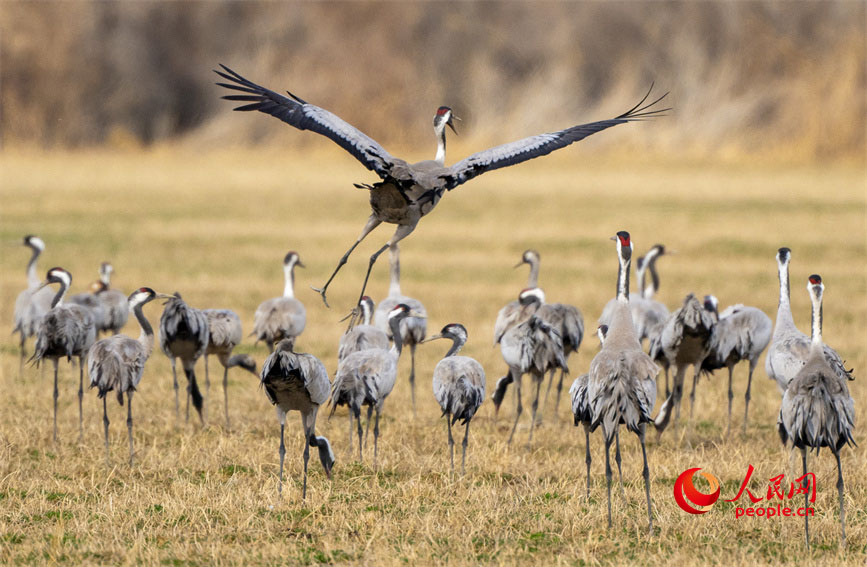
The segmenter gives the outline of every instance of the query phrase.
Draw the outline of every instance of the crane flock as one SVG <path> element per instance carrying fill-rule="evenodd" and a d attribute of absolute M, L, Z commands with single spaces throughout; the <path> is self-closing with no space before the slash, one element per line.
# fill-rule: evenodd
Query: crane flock
<path fill-rule="evenodd" d="M 460 323 L 446 324 L 438 334 L 426 338 L 428 313 L 421 301 L 401 294 L 399 244 L 449 191 L 480 174 L 542 156 L 614 125 L 661 116 L 667 109 L 654 108 L 664 96 L 647 103 L 650 92 L 632 109 L 614 118 L 540 135 L 480 152 L 449 167 L 444 166 L 447 127 L 455 128 L 452 109 L 440 106 L 433 120 L 438 143 L 436 159 L 410 164 L 391 156 L 378 143 L 331 113 L 289 93 L 289 98 L 260 86 L 223 66 L 219 85 L 236 92 L 223 98 L 246 103 L 235 110 L 256 110 L 278 118 L 300 130 L 310 130 L 330 138 L 382 179 L 361 187 L 370 191 L 371 214 L 359 237 L 318 292 L 327 307 L 326 289 L 359 243 L 382 222 L 398 225 L 394 235 L 370 258 L 361 293 L 339 345 L 333 382 L 322 360 L 295 348 L 306 327 L 306 308 L 295 295 L 295 267 L 304 267 L 297 252 L 289 251 L 283 260 L 285 282 L 283 296 L 266 300 L 256 309 L 252 335 L 270 351 L 259 372 L 251 354 L 232 354 L 243 338 L 240 315 L 228 309 L 197 309 L 187 304 L 177 292 L 170 296 L 142 286 L 127 297 L 111 287 L 112 265 L 103 262 L 91 290 L 66 301 L 73 276 L 60 266 L 50 269 L 41 282 L 36 262 L 47 246 L 35 235 L 24 236 L 23 244 L 33 252 L 26 267 L 27 287 L 16 299 L 13 332 L 19 333 L 22 367 L 28 338 L 37 337 L 32 362 L 52 361 L 54 368 L 54 439 L 57 443 L 58 359 L 79 358 L 79 433 L 83 434 L 83 373 L 85 367 L 103 405 L 106 463 L 110 462 L 107 395 L 114 391 L 121 406 L 126 396 L 130 467 L 134 459 L 132 403 L 155 343 L 154 331 L 142 311 L 147 302 L 166 298 L 159 325 L 159 344 L 172 366 L 176 419 L 180 414 L 176 362 L 180 357 L 187 382 L 187 421 L 190 399 L 205 425 L 209 390 L 207 356 L 216 354 L 222 365 L 226 430 L 229 426 L 228 370 L 236 365 L 258 376 L 261 389 L 275 407 L 280 428 L 278 493 L 282 495 L 286 413 L 295 410 L 301 414 L 303 445 L 302 499 L 306 497 L 310 447 L 316 447 L 325 473 L 330 479 L 337 460 L 330 440 L 315 433 L 319 407 L 328 403 L 331 415 L 346 405 L 349 422 L 348 454 L 353 454 L 356 434 L 359 461 L 367 444 L 360 411 L 366 406 L 367 429 L 374 419 L 373 469 L 377 468 L 381 413 L 398 380 L 398 362 L 404 346 L 410 348 L 411 364 L 408 378 L 415 415 L 416 347 L 437 339 L 450 339 L 453 345 L 431 371 L 432 390 L 447 425 L 450 466 L 455 471 L 452 426 L 459 421 L 465 426 L 460 473 L 465 474 L 470 423 L 487 397 L 485 370 L 476 359 L 458 354 L 468 341 L 468 330 Z M 629 293 L 634 242 L 627 231 L 614 234 L 618 266 L 615 296 L 605 305 L 597 328 L 600 350 L 569 390 L 574 424 L 584 426 L 588 501 L 591 489 L 590 436 L 601 427 L 604 445 L 609 528 L 612 524 L 610 446 L 615 443 L 615 463 L 621 472 L 619 427 L 635 433 L 641 444 L 648 527 L 652 534 L 654 521 L 646 431 L 651 424 L 660 436 L 673 419 L 677 428 L 686 370 L 693 365 L 690 417 L 700 374 L 728 370 L 728 438 L 731 426 L 733 368 L 740 361 L 750 362 L 742 427 L 746 435 L 752 377 L 760 356 L 767 349 L 766 372 L 778 385 L 783 398 L 777 422 L 781 440 L 800 450 L 806 474 L 806 450 L 828 447 L 837 459 L 841 541 L 845 543 L 844 489 L 840 450 L 854 441 L 854 403 L 846 386 L 853 374 L 822 338 L 823 278 L 811 274 L 807 288 L 813 305 L 810 337 L 795 328 L 789 297 L 789 248 L 780 248 L 776 256 L 780 290 L 775 324 L 758 308 L 736 304 L 719 313 L 717 299 L 709 294 L 701 301 L 691 292 L 672 313 L 656 297 L 661 284 L 655 262 L 672 251 L 658 243 L 636 261 L 638 294 Z M 558 403 L 570 355 L 580 349 L 584 335 L 584 318 L 577 306 L 548 302 L 539 282 L 540 252 L 527 249 L 518 264 L 531 266 L 526 287 L 495 317 L 494 340 L 508 369 L 490 393 L 496 417 L 510 383 L 515 385 L 515 414 L 507 442 L 512 443 L 523 410 L 522 377 L 529 373 L 534 388 L 527 446 L 540 420 L 539 399 L 545 376 L 559 372 Z M 365 291 L 374 262 L 388 248 L 390 252 L 391 281 L 388 294 L 377 307 Z M 141 328 L 138 340 L 119 334 L 131 312 Z M 194 365 L 204 355 L 206 368 L 205 396 L 199 388 Z M 660 370 L 665 372 L 664 400 L 654 418 Z M 668 386 L 668 369 L 674 372 L 673 389 Z M 805 522 L 805 537 L 809 546 L 809 524 Z M 112 334 L 98 341 L 100 331 Z M 56 293 L 47 286 L 59 283 Z"/>

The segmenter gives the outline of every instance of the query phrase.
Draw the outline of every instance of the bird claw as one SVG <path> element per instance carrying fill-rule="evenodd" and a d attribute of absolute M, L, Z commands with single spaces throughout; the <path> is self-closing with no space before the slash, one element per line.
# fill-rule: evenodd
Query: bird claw
<path fill-rule="evenodd" d="M 312 287 L 310 288 L 319 293 L 324 303 L 327 308 L 331 308 L 327 301 L 326 296 L 326 288 L 318 288 L 311 286 Z"/>

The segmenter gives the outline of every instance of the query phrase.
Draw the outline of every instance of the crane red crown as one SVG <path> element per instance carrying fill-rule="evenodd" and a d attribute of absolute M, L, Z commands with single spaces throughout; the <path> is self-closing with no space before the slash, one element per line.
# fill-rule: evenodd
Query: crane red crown
<path fill-rule="evenodd" d="M 441 116 L 451 111 L 451 108 L 446 106 L 442 106 L 437 109 L 436 115 L 437 113 L 437 116 Z"/>
<path fill-rule="evenodd" d="M 821 284 L 822 280 L 821 276 L 815 274 L 808 277 L 809 281 L 812 284 Z"/>

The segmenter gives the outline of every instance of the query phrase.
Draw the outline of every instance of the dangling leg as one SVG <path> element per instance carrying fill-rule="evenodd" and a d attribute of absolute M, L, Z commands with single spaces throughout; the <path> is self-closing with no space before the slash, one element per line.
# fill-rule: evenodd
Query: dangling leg
<path fill-rule="evenodd" d="M 452 427 L 451 414 L 447 411 L 446 416 L 447 429 L 448 433 L 448 443 L 450 458 L 451 468 L 451 472 L 453 476 L 454 472 L 454 440 L 452 434 Z"/>
<path fill-rule="evenodd" d="M 809 505 L 808 496 L 809 496 L 808 491 L 805 491 L 805 504 L 804 508 L 805 528 L 805 540 L 807 548 L 809 548 L 809 513 L 806 511 Z M 807 468 L 807 460 L 806 447 L 802 448 L 801 447 L 803 470 L 805 477 L 803 481 L 803 486 L 808 487 Z"/>
<path fill-rule="evenodd" d="M 367 441 L 374 408 L 373 405 L 369 405 L 367 411 L 367 420 L 365 428 L 364 442 L 365 448 Z"/>
<path fill-rule="evenodd" d="M 411 369 L 409 379 L 411 390 L 411 394 L 413 413 L 413 418 L 417 417 L 416 405 L 415 390 L 415 359 L 416 343 L 412 342 L 410 345 L 411 365 Z"/>
<path fill-rule="evenodd" d="M 173 376 L 173 384 L 175 396 L 176 418 L 179 418 L 179 405 L 178 384 L 176 370 L 176 359 L 173 357 L 170 358 Z"/>
<path fill-rule="evenodd" d="M 732 407 L 733 397 L 732 380 L 733 376 L 733 365 L 729 363 L 728 368 L 728 420 L 726 432 L 726 439 L 728 439 L 730 432 Z"/>
<path fill-rule="evenodd" d="M 278 492 L 278 498 L 282 498 L 283 478 L 283 474 L 285 451 L 284 435 L 285 423 L 285 414 L 278 409 L 278 417 L 280 421 L 280 439 L 279 454 L 280 466 Z"/>
<path fill-rule="evenodd" d="M 837 487 L 839 496 L 841 533 L 841 542 L 840 547 L 845 549 L 846 545 L 845 518 L 844 499 L 844 483 L 840 458 L 838 449 L 834 451 L 834 453 L 837 463 L 838 473 Z"/>
<path fill-rule="evenodd" d="M 589 425 L 585 424 L 583 426 L 585 433 L 585 451 L 586 449 L 585 461 L 587 469 L 586 488 L 586 492 L 588 502 L 590 497 L 590 475 L 591 461 L 592 461 L 589 447 L 590 435 L 590 429 Z"/>
<path fill-rule="evenodd" d="M 106 464 L 107 468 L 110 468 L 109 451 L 109 441 L 108 437 L 109 423 L 109 419 L 107 416 L 107 395 L 103 397 L 104 420 L 103 418 L 104 426 L 105 440 L 106 460 Z"/>
<path fill-rule="evenodd" d="M 78 393 L 79 409 L 79 443 L 83 440 L 83 370 L 83 356 L 79 356 L 79 389 Z"/>
<path fill-rule="evenodd" d="M 224 404 L 225 410 L 226 424 L 227 432 L 230 428 L 229 412 L 228 403 L 228 368 L 224 367 L 223 385 L 224 391 Z"/>
<path fill-rule="evenodd" d="M 131 468 L 133 465 L 134 452 L 133 449 L 133 428 L 132 405 L 133 391 L 128 391 L 127 394 L 128 416 L 127 421 L 129 441 L 129 464 Z"/>
<path fill-rule="evenodd" d="M 462 444 L 462 459 L 461 474 L 464 475 L 465 473 L 465 466 L 466 454 L 468 443 L 469 426 L 470 422 L 468 419 L 466 423 L 465 435 Z"/>
<path fill-rule="evenodd" d="M 612 526 L 611 499 L 612 470 L 610 466 L 610 446 L 614 438 L 609 438 L 609 435 L 603 429 L 603 434 L 605 437 L 605 451 L 606 467 L 605 471 L 607 484 L 608 512 L 608 524 L 609 530 Z"/>
<path fill-rule="evenodd" d="M 527 447 L 530 448 L 536 419 L 542 382 L 544 381 L 544 374 L 532 374 L 532 380 L 535 382 L 536 388 L 534 400 L 531 407 L 532 413 L 532 417 L 528 441 Z"/>
<path fill-rule="evenodd" d="M 302 500 L 306 500 L 307 475 L 309 456 L 309 450 L 311 438 L 313 434 L 312 427 L 308 427 L 306 417 L 306 415 L 302 413 L 301 418 L 304 434 L 303 466 Z"/>
<path fill-rule="evenodd" d="M 380 255 L 388 248 L 395 245 L 404 238 L 413 232 L 417 224 L 417 220 L 413 225 L 398 225 L 392 237 L 387 243 L 371 256 L 363 285 L 356 304 L 360 303 L 364 295 L 372 268 Z"/>
<path fill-rule="evenodd" d="M 645 481 L 645 490 L 648 509 L 649 531 L 652 535 L 653 530 L 652 523 L 652 510 L 650 492 L 649 469 L 645 441 L 646 424 L 641 424 L 640 427 L 639 439 L 642 447 L 643 465 L 642 475 Z"/>
<path fill-rule="evenodd" d="M 746 436 L 749 403 L 751 398 L 750 391 L 751 393 L 751 384 L 754 370 L 758 359 L 756 358 L 750 360 L 750 364 L 749 371 L 747 388 L 745 394 L 745 408 L 743 428 L 743 435 Z"/>
<path fill-rule="evenodd" d="M 344 255 L 340 259 L 334 271 L 322 288 L 316 288 L 311 286 L 313 290 L 319 292 L 326 307 L 330 307 L 327 302 L 326 295 L 327 289 L 333 279 L 341 268 L 347 261 L 349 257 L 354 250 L 365 237 L 382 222 L 373 215 L 371 215 L 365 225 L 360 235 L 356 241 Z"/>
<path fill-rule="evenodd" d="M 376 418 L 374 428 L 374 470 L 377 466 L 378 452 L 379 422 L 380 418 L 380 409 L 377 405 L 376 412 Z"/>
<path fill-rule="evenodd" d="M 522 401 L 521 388 L 522 376 L 518 376 L 514 380 L 515 387 L 514 389 L 517 402 L 515 417 L 515 420 L 508 440 L 508 444 L 510 445 L 517 427 L 518 421 L 522 412 Z"/>
<path fill-rule="evenodd" d="M 54 407 L 54 433 L 53 437 L 55 444 L 57 441 L 57 410 L 59 394 L 58 385 L 58 359 L 54 357 L 53 361 L 54 373 L 54 389 L 53 393 Z"/>
<path fill-rule="evenodd" d="M 615 460 L 618 470 L 620 489 L 622 497 L 626 501 L 625 492 L 622 480 L 621 457 L 619 442 L 619 426 L 616 426 L 615 433 Z"/>

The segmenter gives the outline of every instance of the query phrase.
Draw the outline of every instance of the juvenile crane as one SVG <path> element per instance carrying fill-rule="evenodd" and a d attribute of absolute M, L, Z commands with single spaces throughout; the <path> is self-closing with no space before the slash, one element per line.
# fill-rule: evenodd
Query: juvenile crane
<path fill-rule="evenodd" d="M 395 243 L 390 249 L 390 283 L 388 297 L 380 302 L 375 312 L 374 319 L 374 325 L 385 333 L 390 341 L 394 338 L 388 322 L 388 316 L 395 306 L 402 303 L 407 305 L 420 317 L 407 317 L 400 322 L 400 329 L 402 344 L 410 348 L 411 366 L 409 379 L 411 390 L 411 396 L 414 416 L 416 412 L 415 395 L 415 354 L 417 345 L 423 341 L 426 335 L 426 311 L 423 305 L 419 300 L 402 295 L 400 285 L 400 274 L 399 247 Z"/>
<path fill-rule="evenodd" d="M 745 396 L 745 407 L 743 429 L 743 434 L 746 434 L 752 377 L 760 356 L 771 339 L 772 323 L 769 317 L 758 308 L 737 304 L 729 307 L 719 314 L 711 335 L 710 352 L 701 364 L 702 372 L 710 372 L 725 367 L 728 371 L 728 418 L 726 436 L 730 433 L 733 394 L 732 385 L 733 367 L 742 360 L 749 360 L 749 373 Z M 717 316 L 718 301 L 716 297 L 710 295 L 705 297 L 704 305 L 706 310 Z"/>
<path fill-rule="evenodd" d="M 176 358 L 181 358 L 184 371 L 188 382 L 187 389 L 186 420 L 189 421 L 189 404 L 191 398 L 200 418 L 200 422 L 204 425 L 203 398 L 197 383 L 195 373 L 195 363 L 206 351 L 209 340 L 209 328 L 207 316 L 200 310 L 189 307 L 183 300 L 177 291 L 166 303 L 160 321 L 160 348 L 170 360 L 173 374 L 173 383 L 175 395 L 176 416 L 179 416 L 178 386 L 176 368 Z"/>
<path fill-rule="evenodd" d="M 48 271 L 45 280 L 38 289 L 57 283 L 60 286 L 53 299 L 49 310 L 41 319 L 38 329 L 34 353 L 31 358 L 38 364 L 43 360 L 52 359 L 54 371 L 54 429 L 53 440 L 57 441 L 57 404 L 59 396 L 58 385 L 58 359 L 65 356 L 69 362 L 74 355 L 79 359 L 79 439 L 83 438 L 83 380 L 84 358 L 96 339 L 96 326 L 91 312 L 85 308 L 78 305 L 69 305 L 62 303 L 72 282 L 72 275 L 63 268 L 55 267 Z"/>
<path fill-rule="evenodd" d="M 839 452 L 846 444 L 855 445 L 852 433 L 855 418 L 853 398 L 849 394 L 846 377 L 841 377 L 836 369 L 828 363 L 822 338 L 822 306 L 824 287 L 821 276 L 813 274 L 809 278 L 807 287 L 812 301 L 812 338 L 807 362 L 789 383 L 784 394 L 778 422 L 779 433 L 784 445 L 789 441 L 801 451 L 804 475 L 805 508 L 809 507 L 809 487 L 807 473 L 807 448 L 814 448 L 818 454 L 820 447 L 828 447 L 836 458 L 838 473 L 837 487 L 839 498 L 841 534 L 841 548 L 846 546 L 844 495 L 844 484 Z M 809 548 L 809 514 L 805 514 L 805 540 Z"/>
<path fill-rule="evenodd" d="M 38 259 L 45 247 L 44 243 L 38 236 L 28 235 L 23 238 L 23 245 L 31 249 L 32 253 L 26 269 L 27 281 L 27 288 L 19 293 L 16 299 L 14 313 L 14 324 L 13 333 L 19 333 L 20 343 L 20 353 L 19 376 L 21 375 L 26 355 L 26 342 L 29 337 L 36 335 L 42 317 L 50 309 L 54 293 L 50 288 L 39 288 L 42 281 L 39 277 L 37 265 Z"/>
<path fill-rule="evenodd" d="M 374 428 L 374 467 L 376 467 L 378 451 L 379 421 L 384 402 L 393 389 L 397 375 L 397 365 L 402 349 L 402 341 L 399 329 L 400 322 L 407 317 L 418 317 L 422 315 L 415 312 L 406 304 L 399 304 L 389 313 L 388 320 L 394 339 L 392 349 L 374 348 L 354 352 L 339 362 L 331 392 L 331 416 L 338 405 L 346 405 L 356 420 L 359 444 L 359 458 L 362 459 L 362 428 L 360 420 L 360 412 L 363 405 L 368 406 L 368 428 L 373 411 L 377 412 Z"/>
<path fill-rule="evenodd" d="M 347 317 L 358 317 L 361 323 L 350 327 L 341 337 L 338 349 L 338 361 L 342 360 L 352 353 L 370 348 L 383 349 L 389 349 L 389 340 L 385 332 L 371 324 L 374 306 L 373 301 L 369 296 L 363 296 L 357 307 L 358 313 L 352 312 Z"/>
<path fill-rule="evenodd" d="M 285 284 L 283 296 L 267 300 L 258 306 L 254 316 L 254 327 L 253 334 L 257 341 L 261 340 L 267 344 L 269 352 L 273 352 L 273 344 L 283 339 L 289 339 L 294 347 L 294 341 L 303 331 L 306 325 L 306 311 L 304 306 L 294 295 L 294 267 L 305 267 L 296 251 L 289 251 L 284 258 L 283 264 Z"/>
<path fill-rule="evenodd" d="M 475 414 L 485 397 L 485 374 L 482 365 L 471 357 L 457 355 L 468 339 L 467 331 L 463 325 L 454 323 L 444 326 L 440 333 L 422 341 L 427 342 L 437 339 L 449 339 L 453 341 L 452 346 L 442 359 L 437 364 L 434 370 L 432 383 L 434 396 L 442 410 L 442 415 L 446 417 L 451 468 L 454 473 L 454 440 L 452 434 L 452 425 L 461 419 L 466 428 L 462 445 L 461 474 L 465 474 L 465 463 L 470 421 Z"/>
<path fill-rule="evenodd" d="M 210 386 L 208 362 L 209 355 L 216 355 L 224 369 L 223 382 L 225 415 L 227 430 L 230 426 L 228 406 L 228 368 L 240 367 L 258 377 L 255 360 L 248 354 L 232 354 L 233 350 L 242 341 L 242 328 L 239 316 L 233 311 L 226 309 L 207 309 L 203 311 L 208 320 L 208 343 L 204 357 L 205 365 L 206 395 L 208 395 Z"/>
<path fill-rule="evenodd" d="M 112 391 L 116 392 L 118 403 L 123 407 L 125 393 L 127 398 L 127 422 L 129 442 L 129 466 L 133 465 L 134 452 L 133 447 L 133 427 L 132 404 L 133 395 L 141 380 L 146 362 L 154 348 L 154 330 L 143 314 L 144 305 L 158 298 L 169 299 L 173 296 L 158 293 L 148 287 L 142 287 L 131 294 L 127 301 L 130 309 L 138 321 L 141 331 L 138 339 L 118 334 L 97 341 L 89 350 L 87 367 L 90 380 L 90 388 L 98 388 L 98 397 L 103 399 L 106 464 L 109 465 L 109 446 L 108 431 L 110 422 L 107 413 L 107 394 Z"/>
<path fill-rule="evenodd" d="M 772 338 L 765 361 L 765 367 L 768 377 L 775 380 L 781 393 L 785 392 L 789 381 L 796 376 L 810 355 L 811 339 L 795 327 L 790 301 L 788 265 L 791 259 L 791 249 L 783 247 L 779 249 L 776 257 L 780 287 L 778 310 Z M 839 354 L 828 345 L 823 345 L 825 359 L 839 377 L 845 380 L 852 380 L 851 370 L 847 370 Z"/>
<path fill-rule="evenodd" d="M 277 417 L 280 424 L 280 482 L 277 493 L 282 495 L 283 473 L 285 450 L 284 435 L 286 414 L 294 409 L 300 412 L 304 436 L 302 500 L 306 498 L 307 475 L 309 456 L 309 446 L 317 447 L 320 460 L 327 476 L 330 480 L 335 457 L 328 439 L 324 437 L 315 435 L 315 424 L 319 407 L 327 400 L 331 386 L 326 369 L 320 360 L 311 354 L 293 352 L 293 340 L 286 338 L 279 342 L 276 349 L 264 362 L 261 374 L 261 383 L 270 402 L 276 407 Z"/>
<path fill-rule="evenodd" d="M 591 362 L 587 388 L 587 396 L 592 420 L 590 428 L 591 432 L 601 425 L 605 443 L 607 491 L 608 501 L 608 525 L 612 527 L 611 506 L 611 488 L 612 476 L 609 447 L 618 436 L 621 423 L 639 436 L 644 462 L 642 474 L 644 479 L 648 513 L 649 529 L 652 533 L 652 517 L 649 472 L 645 442 L 646 423 L 653 422 L 650 415 L 655 403 L 657 366 L 642 349 L 636 333 L 629 307 L 629 270 L 632 252 L 632 245 L 628 231 L 620 231 L 615 235 L 619 264 L 617 291 L 618 307 L 613 314 L 601 350 Z"/>
<path fill-rule="evenodd" d="M 259 111 L 273 116 L 300 130 L 310 130 L 331 139 L 381 178 L 380 182 L 356 186 L 370 190 L 371 214 L 357 240 L 341 258 L 331 276 L 319 291 L 325 304 L 327 288 L 355 248 L 371 231 L 384 222 L 398 225 L 389 241 L 370 257 L 366 277 L 358 298 L 363 296 L 372 267 L 381 253 L 413 232 L 421 218 L 431 212 L 447 190 L 451 190 L 485 172 L 517 164 L 552 152 L 612 126 L 659 116 L 667 110 L 653 108 L 665 95 L 646 105 L 650 90 L 639 103 L 624 113 L 611 119 L 575 126 L 556 132 L 534 136 L 476 153 L 449 167 L 444 166 L 446 146 L 445 128 L 449 125 L 454 130 L 452 109 L 443 105 L 436 112 L 433 123 L 438 142 L 435 159 L 410 164 L 389 154 L 379 143 L 327 110 L 308 103 L 290 92 L 288 97 L 251 82 L 222 64 L 222 71 L 214 71 L 228 83 L 216 83 L 225 88 L 242 93 L 226 95 L 223 99 L 245 103 L 234 110 Z"/>
<path fill-rule="evenodd" d="M 575 426 L 582 425 L 585 433 L 585 461 L 587 469 L 586 484 L 586 493 L 588 501 L 590 497 L 590 468 L 592 461 L 589 448 L 590 432 L 592 421 L 592 414 L 587 394 L 587 390 L 589 379 L 589 373 L 585 373 L 575 379 L 569 391 Z M 597 335 L 600 342 L 600 349 L 608 330 L 608 325 L 598 325 L 597 330 Z M 615 451 L 615 460 L 620 466 L 619 436 L 615 435 L 616 446 Z M 620 477 L 622 489 L 622 472 Z"/>

